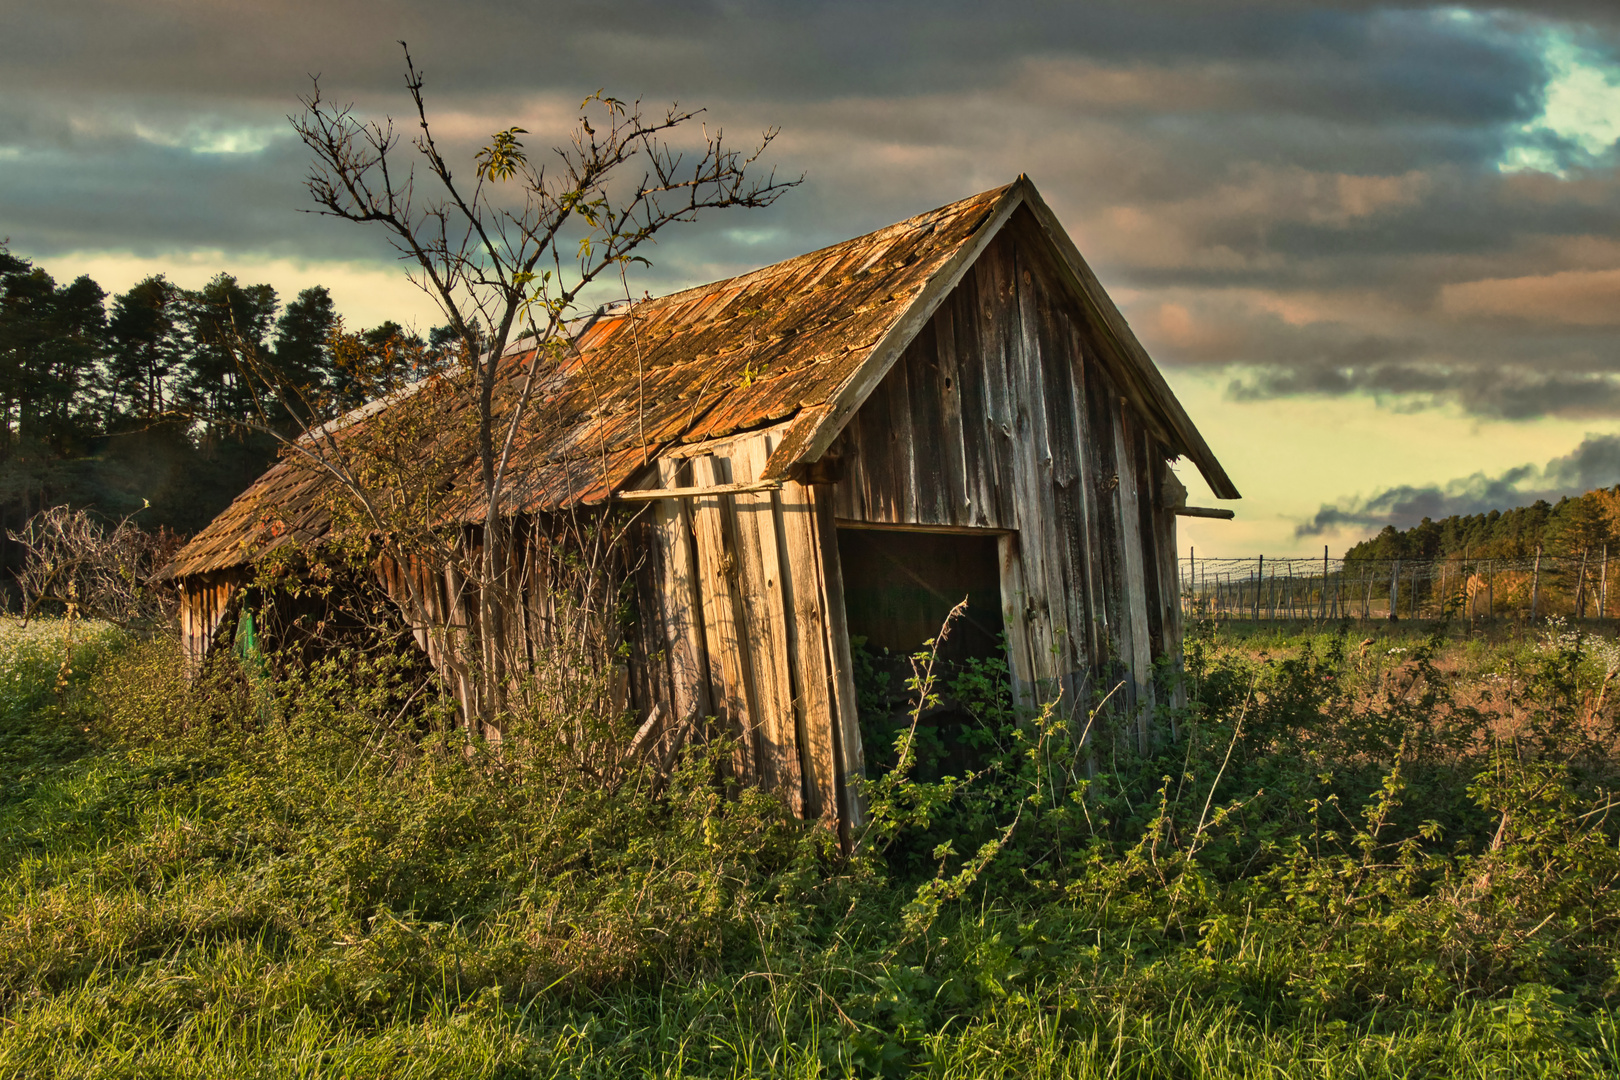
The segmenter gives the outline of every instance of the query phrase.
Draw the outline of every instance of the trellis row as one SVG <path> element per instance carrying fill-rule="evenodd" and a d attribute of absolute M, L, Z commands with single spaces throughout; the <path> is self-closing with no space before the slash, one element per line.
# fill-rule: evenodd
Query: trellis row
<path fill-rule="evenodd" d="M 1506 558 L 1445 557 L 1436 559 L 1356 560 L 1291 556 L 1200 556 L 1190 548 L 1180 560 L 1181 608 L 1184 618 L 1214 618 L 1252 621 L 1389 619 L 1392 613 L 1400 619 L 1536 619 L 1559 617 L 1607 619 L 1613 617 L 1612 590 L 1620 584 L 1620 559 L 1611 560 L 1606 544 L 1579 552 Z"/>

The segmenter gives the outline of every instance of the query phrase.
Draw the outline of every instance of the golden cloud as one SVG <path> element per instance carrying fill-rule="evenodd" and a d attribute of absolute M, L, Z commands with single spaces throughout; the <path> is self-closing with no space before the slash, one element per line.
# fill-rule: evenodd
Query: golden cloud
<path fill-rule="evenodd" d="M 1547 324 L 1591 327 L 1620 326 L 1620 269 L 1570 270 L 1544 275 L 1480 280 L 1446 285 L 1441 289 L 1439 307 L 1442 312 L 1457 318 L 1473 317 L 1519 320 Z"/>

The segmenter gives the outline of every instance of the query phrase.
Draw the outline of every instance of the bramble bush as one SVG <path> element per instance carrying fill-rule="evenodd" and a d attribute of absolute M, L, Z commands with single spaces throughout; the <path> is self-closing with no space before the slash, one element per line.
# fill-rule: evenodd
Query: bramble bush
<path fill-rule="evenodd" d="M 566 741 L 548 736 L 555 717 L 511 717 L 499 744 L 471 738 L 437 688 L 401 657 L 352 653 L 266 670 L 222 657 L 195 683 L 181 679 L 174 641 L 81 630 L 66 651 L 57 626 L 6 641 L 0 718 L 0 1074 L 9 1075 L 1004 1075 L 1222 1076 L 1459 1073 L 1572 1076 L 1618 1071 L 1615 768 L 1614 644 L 1555 623 L 1538 634 L 1485 643 L 1385 632 L 1361 641 L 1344 630 L 1247 639 L 1210 625 L 1188 634 L 1185 710 L 1158 718 L 1163 737 L 1151 756 L 1125 753 L 1113 710 L 1066 700 L 1018 710 L 997 661 L 937 664 L 925 653 L 890 687 L 867 687 L 870 823 L 846 855 L 821 825 L 792 821 L 773 797 L 729 782 L 725 740 L 691 743 L 667 782 L 634 765 L 588 776 L 570 745 L 624 746 L 635 726 L 629 717 L 581 717 Z"/>

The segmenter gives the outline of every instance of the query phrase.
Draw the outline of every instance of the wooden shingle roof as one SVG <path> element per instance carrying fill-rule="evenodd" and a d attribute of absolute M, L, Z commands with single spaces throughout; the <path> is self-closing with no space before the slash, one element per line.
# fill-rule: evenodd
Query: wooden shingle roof
<path fill-rule="evenodd" d="M 1237 492 L 1031 183 L 1024 178 L 852 240 L 726 280 L 627 305 L 572 324 L 570 348 L 539 389 L 520 433 L 504 510 L 519 513 L 601 503 L 667 448 L 790 421 L 783 443 L 764 470 L 763 479 L 784 476 L 793 465 L 817 459 L 1016 207 L 1033 211 L 1105 346 L 1122 386 L 1171 451 L 1192 459 L 1220 497 L 1237 498 Z M 334 481 L 309 465 L 283 461 L 274 466 L 178 553 L 164 575 L 181 577 L 244 565 L 282 543 L 316 541 L 331 529 L 320 491 Z M 452 500 L 469 519 L 483 518 L 471 446 L 454 485 L 463 498 Z M 496 409 L 508 407 L 533 349 L 516 347 L 503 360 L 511 373 Z M 462 396 L 446 397 L 448 410 L 472 408 Z M 363 417 L 338 437 L 364 431 Z M 416 391 L 446 393 L 443 382 Z"/>

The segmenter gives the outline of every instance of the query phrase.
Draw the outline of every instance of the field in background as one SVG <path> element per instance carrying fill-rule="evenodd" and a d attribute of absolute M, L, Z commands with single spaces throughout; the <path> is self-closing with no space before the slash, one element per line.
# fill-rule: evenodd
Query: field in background
<path fill-rule="evenodd" d="M 1611 686 L 1620 667 L 1612 642 L 1558 626 L 1440 634 L 1408 622 L 1349 629 L 1234 623 L 1189 629 L 1190 708 L 1152 759 L 1121 756 L 1101 728 L 1083 755 L 1055 717 L 1012 716 L 987 670 L 939 688 L 980 718 L 977 775 L 923 781 L 891 773 L 870 790 L 875 824 L 851 860 L 756 792 L 721 797 L 723 746 L 658 790 L 643 776 L 609 792 L 581 781 L 548 738 L 471 746 L 390 662 L 351 657 L 278 682 L 230 663 L 195 688 L 178 679 L 173 642 L 128 640 L 106 626 L 0 625 L 0 1076 L 1395 1076 L 1584 1076 L 1620 1074 L 1620 913 Z"/>

